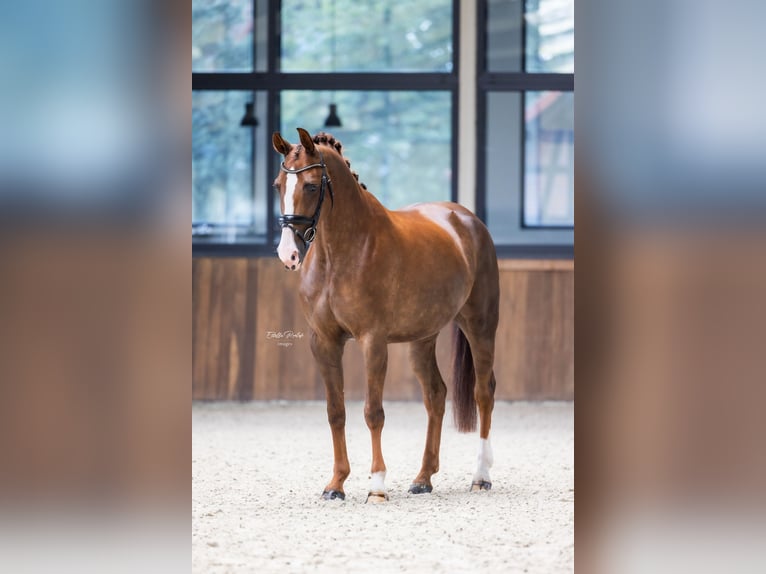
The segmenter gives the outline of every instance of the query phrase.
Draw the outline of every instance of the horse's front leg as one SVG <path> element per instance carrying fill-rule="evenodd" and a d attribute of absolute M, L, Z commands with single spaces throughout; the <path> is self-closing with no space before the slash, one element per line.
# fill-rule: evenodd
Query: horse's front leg
<path fill-rule="evenodd" d="M 343 485 L 350 472 L 350 467 L 347 453 L 345 433 L 345 425 L 346 419 L 343 388 L 342 358 L 344 342 L 340 340 L 336 341 L 323 338 L 313 332 L 311 339 L 311 349 L 317 363 L 326 388 L 326 399 L 328 419 L 332 435 L 334 455 L 333 477 L 323 491 L 322 498 L 327 500 L 338 499 L 346 499 Z"/>
<path fill-rule="evenodd" d="M 367 498 L 367 502 L 382 502 L 388 499 L 385 483 L 386 468 L 382 453 L 381 438 L 385 417 L 382 402 L 383 389 L 387 366 L 387 343 L 385 337 L 368 336 L 361 341 L 365 360 L 367 379 L 367 389 L 364 413 L 366 422 L 371 434 L 372 456 L 370 491 Z"/>

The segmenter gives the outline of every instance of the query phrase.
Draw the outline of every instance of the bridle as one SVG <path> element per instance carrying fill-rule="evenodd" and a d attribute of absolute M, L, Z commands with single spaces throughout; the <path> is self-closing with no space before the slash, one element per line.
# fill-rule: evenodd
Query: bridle
<path fill-rule="evenodd" d="M 312 217 L 308 217 L 303 215 L 293 214 L 284 214 L 278 218 L 279 225 L 282 229 L 287 228 L 291 229 L 296 236 L 302 241 L 305 247 L 301 255 L 301 261 L 316 237 L 316 230 L 321 210 L 325 195 L 325 187 L 329 190 L 332 205 L 334 205 L 334 196 L 332 188 L 331 181 L 328 176 L 322 154 L 320 150 L 319 154 L 320 162 L 312 164 L 296 169 L 290 169 L 286 167 L 284 161 L 280 164 L 280 170 L 288 174 L 297 174 L 310 169 L 317 168 L 322 168 L 322 173 L 318 204 Z M 308 225 L 307 229 L 301 233 L 294 225 Z"/>

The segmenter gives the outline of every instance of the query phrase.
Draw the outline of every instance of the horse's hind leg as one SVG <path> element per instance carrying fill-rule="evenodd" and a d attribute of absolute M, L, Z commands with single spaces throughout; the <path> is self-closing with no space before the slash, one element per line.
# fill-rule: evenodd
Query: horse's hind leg
<path fill-rule="evenodd" d="M 496 384 L 493 369 L 495 350 L 495 339 L 499 316 L 499 275 L 496 256 L 489 235 L 485 232 L 478 239 L 476 280 L 468 299 L 456 318 L 456 322 L 467 339 L 473 361 L 475 381 L 474 386 L 474 398 L 479 410 L 480 436 L 479 452 L 471 490 L 488 490 L 492 487 L 489 472 L 493 459 L 489 437 Z"/>
<path fill-rule="evenodd" d="M 439 457 L 442 423 L 445 410 L 446 387 L 438 368 L 435 353 L 436 337 L 427 340 L 410 343 L 410 360 L 414 371 L 421 385 L 424 403 L 428 414 L 428 423 L 425 448 L 420 472 L 410 487 L 408 492 L 416 494 L 432 491 L 431 476 L 439 471 Z"/>
<path fill-rule="evenodd" d="M 480 443 L 476 471 L 474 472 L 471 491 L 491 489 L 489 470 L 493 463 L 493 457 L 489 437 L 496 384 L 493 370 L 495 337 L 498 319 L 497 308 L 497 293 L 496 286 L 487 282 L 495 288 L 485 289 L 486 293 L 473 293 L 466 305 L 456 318 L 458 325 L 468 341 L 474 369 L 475 382 L 474 389 L 474 398 L 479 410 L 479 419 Z"/>
<path fill-rule="evenodd" d="M 474 397 L 479 411 L 479 426 L 480 442 L 476 469 L 474 473 L 471 491 L 488 490 L 492 487 L 489 471 L 493 463 L 493 456 L 489 437 L 494 401 L 494 395 L 496 384 L 493 368 L 494 354 L 494 330 L 489 333 L 477 333 L 469 331 L 466 335 L 470 345 L 474 363 L 475 379 Z"/>

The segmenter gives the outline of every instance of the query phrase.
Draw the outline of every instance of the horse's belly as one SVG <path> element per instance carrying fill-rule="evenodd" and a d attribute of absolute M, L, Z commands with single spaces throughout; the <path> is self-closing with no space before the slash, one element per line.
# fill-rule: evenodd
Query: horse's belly
<path fill-rule="evenodd" d="M 451 281 L 445 278 L 433 281 L 427 286 L 403 283 L 399 289 L 393 290 L 389 299 L 383 307 L 388 308 L 387 333 L 389 342 L 405 342 L 423 339 L 438 334 L 443 327 L 453 320 L 464 304 L 469 294 L 468 285 L 462 277 Z"/>
<path fill-rule="evenodd" d="M 459 310 L 459 307 L 429 312 L 419 316 L 406 316 L 396 317 L 394 323 L 390 328 L 388 334 L 388 339 L 391 343 L 415 341 L 433 336 L 439 333 L 443 327 L 447 325 L 455 316 Z"/>
<path fill-rule="evenodd" d="M 333 314 L 344 330 L 358 339 L 369 333 L 384 334 L 390 343 L 415 341 L 435 335 L 456 316 L 462 307 L 468 295 L 461 290 L 448 292 L 443 289 L 433 289 L 414 291 L 405 288 L 391 291 L 384 297 L 364 297 L 363 302 L 358 298 L 352 301 L 334 299 Z"/>

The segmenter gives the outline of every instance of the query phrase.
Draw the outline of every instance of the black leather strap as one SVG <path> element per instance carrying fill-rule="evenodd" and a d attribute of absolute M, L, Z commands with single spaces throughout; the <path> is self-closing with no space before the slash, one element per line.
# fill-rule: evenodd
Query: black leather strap
<path fill-rule="evenodd" d="M 296 174 L 314 168 L 322 168 L 322 175 L 320 187 L 319 198 L 314 214 L 310 217 L 298 214 L 285 214 L 280 216 L 278 220 L 281 228 L 290 228 L 293 232 L 301 241 L 305 247 L 300 254 L 300 260 L 302 261 L 311 244 L 316 239 L 316 231 L 325 195 L 325 188 L 329 191 L 332 204 L 334 206 L 334 196 L 331 181 L 328 176 L 322 153 L 319 151 L 320 163 L 311 164 L 300 168 L 294 169 L 287 168 L 283 161 L 280 167 L 281 171 L 290 174 Z M 297 225 L 307 225 L 308 227 L 302 232 L 294 226 Z"/>

